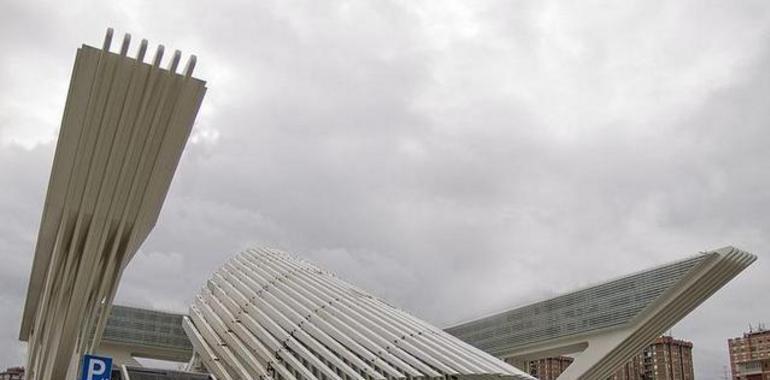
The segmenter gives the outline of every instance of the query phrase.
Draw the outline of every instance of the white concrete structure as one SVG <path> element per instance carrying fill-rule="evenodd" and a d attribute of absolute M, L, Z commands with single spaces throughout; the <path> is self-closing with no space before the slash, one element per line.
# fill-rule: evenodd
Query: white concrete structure
<path fill-rule="evenodd" d="M 205 82 L 191 77 L 196 57 L 191 57 L 183 74 L 176 73 L 182 54 L 177 50 L 165 69 L 160 66 L 164 48 L 159 46 L 152 63 L 143 63 L 148 41 L 141 41 L 136 58 L 127 56 L 131 36 L 126 35 L 118 53 L 109 52 L 113 33 L 109 30 L 102 49 L 83 45 L 77 52 L 40 227 L 19 338 L 28 342 L 27 378 L 31 380 L 44 379 L 75 379 L 80 354 L 94 351 L 100 339 L 118 283 L 124 269 L 154 226 L 205 92 Z"/>
<path fill-rule="evenodd" d="M 191 307 L 189 319 L 185 319 L 184 328 L 202 362 L 218 379 L 335 380 L 361 379 L 374 380 L 417 378 L 484 378 L 533 379 L 511 366 L 412 316 L 312 265 L 276 250 L 259 249 L 245 251 L 228 262 L 214 274 Z"/>
<path fill-rule="evenodd" d="M 606 379 L 619 367 L 688 314 L 752 263 L 756 256 L 732 247 L 725 247 L 666 265 L 647 270 L 547 300 L 505 311 L 447 328 L 447 332 L 491 354 L 523 368 L 527 361 L 561 355 L 575 354 L 575 360 L 558 379 Z"/>

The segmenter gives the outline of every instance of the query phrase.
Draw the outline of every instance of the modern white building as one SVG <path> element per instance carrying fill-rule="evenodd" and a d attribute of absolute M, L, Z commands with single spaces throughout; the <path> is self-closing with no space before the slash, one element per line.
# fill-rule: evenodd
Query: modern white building
<path fill-rule="evenodd" d="M 279 251 L 262 249 L 244 252 L 223 266 L 206 285 L 187 316 L 119 306 L 113 308 L 98 352 L 112 356 L 125 378 L 135 378 L 139 370 L 133 356 L 184 362 L 192 357 L 190 369 L 210 370 L 220 378 L 306 376 L 301 367 L 320 378 L 330 375 L 315 367 L 325 365 L 342 378 L 355 375 L 393 377 L 398 372 L 407 376 L 420 377 L 404 370 L 403 364 L 429 377 L 455 370 L 454 376 L 472 376 L 458 367 L 457 355 L 467 355 L 486 362 L 490 358 L 442 334 L 437 329 L 338 279 L 334 275 Z M 602 379 L 609 377 L 600 371 L 613 371 L 640 342 L 649 343 L 755 260 L 753 255 L 728 247 L 635 273 L 546 300 L 463 323 L 444 330 L 494 356 L 522 368 L 527 361 L 567 354 L 577 358 L 569 368 L 578 368 L 582 372 L 564 372 L 560 378 Z M 343 367 L 337 368 L 335 362 L 323 358 L 325 354 L 342 358 Z M 508 376 L 492 368 L 493 376 Z M 303 355 L 311 355 L 319 359 L 302 360 Z M 195 376 L 189 373 L 168 375 L 175 376 Z"/>
<path fill-rule="evenodd" d="M 525 373 L 360 289 L 348 284 L 330 273 L 280 251 L 269 249 L 256 249 L 242 252 L 219 269 L 207 283 L 191 307 L 184 326 L 196 352 L 207 369 L 219 379 L 334 380 L 364 379 L 375 380 L 419 378 L 451 378 L 460 379 L 483 378 L 534 379 Z"/>
<path fill-rule="evenodd" d="M 495 356 L 524 368 L 527 361 L 563 355 L 574 354 L 575 360 L 558 379 L 606 379 L 618 368 L 702 303 L 752 263 L 756 256 L 732 247 L 725 247 L 669 264 L 643 271 L 543 301 L 505 311 L 449 327 L 445 331 Z"/>
<path fill-rule="evenodd" d="M 124 269 L 148 235 L 156 221 L 206 89 L 205 82 L 191 77 L 196 58 L 192 56 L 183 72 L 177 72 L 182 53 L 176 51 L 165 68 L 161 67 L 164 48 L 160 46 L 151 62 L 144 63 L 148 43 L 141 40 L 135 57 L 129 57 L 130 36 L 126 35 L 118 51 L 110 52 L 113 30 L 109 30 L 102 49 L 84 45 L 77 51 L 42 216 L 22 320 L 20 339 L 28 342 L 27 379 L 75 379 L 81 354 L 95 351 L 99 344 L 113 298 Z"/>
<path fill-rule="evenodd" d="M 449 328 L 447 333 L 296 257 L 271 249 L 248 250 L 234 257 L 212 276 L 190 309 L 189 317 L 130 308 L 110 310 L 122 273 L 155 224 L 206 90 L 205 82 L 192 77 L 196 57 L 192 56 L 184 70 L 177 73 L 182 53 L 176 51 L 165 68 L 160 67 L 164 50 L 161 45 L 150 63 L 144 62 L 148 41 L 141 41 L 135 57 L 129 57 L 130 35 L 126 35 L 118 52 L 110 52 L 113 31 L 109 30 L 102 49 L 83 45 L 77 52 L 39 230 L 19 339 L 28 342 L 27 380 L 74 379 L 83 353 L 103 352 L 117 358 L 124 379 L 179 378 L 176 374 L 140 369 L 132 359 L 138 356 L 202 363 L 217 379 L 334 380 L 384 380 L 414 378 L 492 379 L 533 379 L 498 357 L 514 363 L 539 356 L 581 352 L 563 375 L 564 379 L 601 379 L 696 307 L 755 260 L 754 255 L 729 247 L 548 300 Z M 181 325 L 190 341 L 180 335 Z"/>

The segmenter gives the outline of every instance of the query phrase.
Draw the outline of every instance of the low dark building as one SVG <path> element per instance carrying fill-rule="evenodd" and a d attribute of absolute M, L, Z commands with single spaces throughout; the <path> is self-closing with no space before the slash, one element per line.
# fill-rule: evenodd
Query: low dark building
<path fill-rule="evenodd" d="M 23 380 L 25 371 L 23 367 L 11 367 L 0 373 L 0 380 Z"/>

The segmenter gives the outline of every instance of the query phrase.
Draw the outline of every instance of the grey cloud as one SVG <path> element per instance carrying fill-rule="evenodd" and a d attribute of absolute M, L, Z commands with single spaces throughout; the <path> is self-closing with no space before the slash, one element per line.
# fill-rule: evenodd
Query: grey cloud
<path fill-rule="evenodd" d="M 558 2 L 421 3 L 267 2 L 252 4 L 229 2 L 180 7 L 177 3 L 128 2 L 98 6 L 82 25 L 71 22 L 88 7 L 77 3 L 63 15 L 15 2 L 17 20 L 5 28 L 18 35 L 31 20 L 49 20 L 61 33 L 37 29 L 39 49 L 7 36 L 0 43 L 25 57 L 48 54 L 16 75 L 12 58 L 0 58 L 0 78 L 16 84 L 0 91 L 0 173 L 5 180 L 1 215 L 15 215 L 0 223 L 3 269 L 2 303 L 19 315 L 53 147 L 51 143 L 61 111 L 74 47 L 81 41 L 98 44 L 103 22 L 199 56 L 198 76 L 209 80 L 209 92 L 156 229 L 127 270 L 117 302 L 183 311 L 211 271 L 241 248 L 261 244 L 290 250 L 441 326 L 731 243 L 760 255 L 759 262 L 674 329 L 675 334 L 695 341 L 698 378 L 712 378 L 727 360 L 725 340 L 768 312 L 749 300 L 768 287 L 765 249 L 768 245 L 767 145 L 768 99 L 768 6 L 747 4 L 729 9 L 716 5 L 632 3 L 605 7 L 581 3 L 579 11 Z M 43 142 L 29 151 L 12 142 L 25 122 L 41 128 L 25 140 Z M 22 351 L 13 345 L 0 349 L 0 363 L 20 363 Z M 0 319 L 0 336 L 13 342 L 19 321 Z M 50 106 L 41 122 L 33 112 L 38 101 Z M 15 109 L 6 106 L 26 90 Z M 47 81 L 55 91 L 41 91 Z"/>
<path fill-rule="evenodd" d="M 13 146 L 0 148 L 0 170 L 2 181 L 0 200 L 0 258 L 3 262 L 0 266 L 0 302 L 0 340 L 7 343 L 0 350 L 0 365 L 14 365 L 22 362 L 24 347 L 18 343 L 18 334 L 29 272 L 31 267 L 32 257 L 31 253 L 34 243 L 42 209 L 44 191 L 50 168 L 50 163 L 53 153 L 50 145 L 30 150 Z"/>

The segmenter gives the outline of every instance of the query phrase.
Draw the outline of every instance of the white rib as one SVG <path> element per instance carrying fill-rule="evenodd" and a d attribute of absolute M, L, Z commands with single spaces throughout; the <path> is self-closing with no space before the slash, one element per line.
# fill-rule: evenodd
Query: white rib
<path fill-rule="evenodd" d="M 302 326 L 305 331 L 312 332 L 321 331 L 339 343 L 333 345 L 337 354 L 342 354 L 345 360 L 358 365 L 360 370 L 370 377 L 375 378 L 383 378 L 383 375 L 377 373 L 376 369 L 382 369 L 386 372 L 398 376 L 398 372 L 377 358 L 377 356 L 367 350 L 352 338 L 348 336 L 336 326 L 321 318 L 307 318 L 313 314 L 314 308 L 310 310 L 304 310 L 299 306 L 295 304 L 293 310 L 301 310 L 303 315 L 308 320 Z M 244 263 L 242 263 L 241 270 L 248 275 L 251 279 L 260 289 L 260 299 L 254 299 L 259 302 L 263 299 L 276 305 L 280 305 L 283 302 L 272 293 L 279 293 L 267 291 L 269 284 Z M 358 359 L 359 355 L 364 360 L 373 364 L 371 366 Z M 292 304 L 292 300 L 287 297 L 281 296 L 281 298 Z M 236 257 L 232 262 L 239 262 Z M 301 321 L 296 324 L 299 326 Z"/>
<path fill-rule="evenodd" d="M 260 249 L 243 252 L 226 263 L 210 279 L 191 309 L 192 322 L 198 330 L 218 334 L 217 339 L 212 341 L 202 334 L 227 369 L 234 373 L 240 368 L 258 369 L 257 364 L 276 369 L 274 376 L 277 380 L 293 378 L 282 373 L 290 372 L 294 378 L 345 380 L 352 379 L 436 379 L 449 376 L 460 378 L 480 377 L 522 379 L 533 379 L 526 374 L 466 344 L 436 328 L 350 285 L 310 264 L 275 250 Z M 280 363 L 266 363 L 271 355 L 282 359 Z"/>
<path fill-rule="evenodd" d="M 397 369 L 390 365 L 400 361 L 386 352 L 384 352 L 384 348 L 379 346 L 371 340 L 365 336 L 364 332 L 349 325 L 342 321 L 338 318 L 326 312 L 325 304 L 319 304 L 315 309 L 315 314 L 355 341 L 359 352 L 364 352 L 369 354 L 374 365 L 382 369 L 386 375 L 394 377 L 401 377 L 402 375 Z M 280 284 L 280 280 L 273 282 L 271 287 L 265 289 L 265 292 L 274 296 L 279 299 L 288 301 L 289 299 L 287 295 L 279 289 Z M 257 265 L 251 268 L 253 276 L 264 278 L 265 274 Z M 420 376 L 421 374 L 409 366 L 399 368 L 414 376 Z"/>
<path fill-rule="evenodd" d="M 474 370 L 466 372 L 479 372 L 500 370 L 501 368 L 494 365 L 489 365 L 478 359 L 476 355 L 470 355 L 463 357 L 458 355 L 458 346 L 454 344 L 450 341 L 442 338 L 445 334 L 435 334 L 433 330 L 428 331 L 425 327 L 419 327 L 411 326 L 408 331 L 396 331 L 406 337 L 411 335 L 422 334 L 421 330 L 426 330 L 425 333 L 431 333 L 427 336 L 433 337 L 437 342 L 431 341 L 431 347 L 425 349 L 434 355 L 438 355 L 434 349 L 437 347 L 445 353 L 447 350 L 450 357 L 449 362 L 457 362 L 466 363 Z M 296 265 L 287 267 L 279 259 L 272 263 L 282 268 L 286 271 L 295 270 L 296 272 L 289 278 L 304 281 L 305 275 Z M 349 299 L 341 288 L 337 287 L 333 282 L 323 277 L 317 277 L 318 282 L 327 284 L 330 289 L 338 289 L 334 294 L 340 298 L 337 299 Z M 421 351 L 409 343 L 404 339 L 395 342 L 397 344 L 406 346 L 408 351 L 410 350 L 420 355 Z M 370 314 L 373 320 L 378 320 L 377 326 L 385 327 L 391 324 L 377 318 L 374 314 Z M 376 310 L 376 313 L 391 313 L 390 308 Z M 486 356 L 485 359 L 497 363 L 499 360 Z M 397 317 L 392 321 L 399 323 L 402 319 Z M 425 360 L 430 360 L 430 357 L 421 356 Z M 309 281 L 316 281 L 314 278 L 308 278 Z M 422 343 L 416 342 L 422 347 L 425 347 Z M 358 306 L 354 304 L 350 305 L 354 308 Z M 483 367 L 483 370 L 478 367 Z"/>
<path fill-rule="evenodd" d="M 27 378 L 31 380 L 74 378 L 79 360 L 72 359 L 97 347 L 122 272 L 154 225 L 204 94 L 205 83 L 192 77 L 170 73 L 127 56 L 131 36 L 126 35 L 117 53 L 109 52 L 113 32 L 109 29 L 102 50 L 84 45 L 77 53 L 44 207 L 19 338 L 28 342 Z"/>
<path fill-rule="evenodd" d="M 412 356 L 398 348 L 400 338 L 394 329 L 387 329 L 389 323 L 375 315 L 371 314 L 360 314 L 361 310 L 365 313 L 367 312 L 359 308 L 354 304 L 344 304 L 344 299 L 348 296 L 342 295 L 338 299 L 338 303 L 331 305 L 334 309 L 342 308 L 342 312 L 337 311 L 336 314 L 346 313 L 368 328 L 377 331 L 379 335 L 383 337 L 384 343 L 387 351 L 393 353 L 413 366 L 426 375 L 432 377 L 438 377 L 440 374 L 424 363 L 417 359 L 418 358 L 426 361 L 432 365 L 440 365 L 440 363 L 433 362 L 431 357 L 413 347 L 408 347 L 417 353 L 417 358 Z M 282 267 L 288 272 L 293 270 L 295 275 L 290 278 L 297 282 L 285 281 L 285 286 L 295 291 L 300 292 L 305 288 L 310 288 L 309 284 L 303 280 L 304 274 L 300 272 L 297 266 L 287 267 L 281 262 L 273 262 L 278 267 Z M 317 307 L 325 303 L 313 295 L 309 296 L 315 298 Z M 265 265 L 271 265 L 265 261 Z M 419 372 L 417 375 L 413 374 L 413 376 L 419 376 Z"/>
<path fill-rule="evenodd" d="M 183 329 L 188 336 L 196 352 L 200 355 L 202 363 L 207 367 L 210 372 L 219 378 L 226 379 L 234 379 L 226 368 L 210 345 L 206 341 L 203 335 L 194 325 L 190 319 L 186 317 L 183 321 Z"/>
<path fill-rule="evenodd" d="M 313 321 L 307 321 L 301 316 L 294 321 L 298 326 L 302 326 L 302 329 L 297 329 L 295 334 L 304 338 L 304 333 L 317 340 L 322 347 L 326 346 L 330 349 L 322 349 L 316 350 L 330 358 L 332 363 L 353 378 L 356 378 L 362 375 L 372 379 L 385 379 L 379 374 L 370 368 L 360 359 L 356 356 L 350 353 L 336 340 L 332 336 L 342 336 L 342 334 L 336 331 L 333 327 L 324 325 L 325 322 L 319 320 Z M 262 299 L 255 295 L 252 299 L 254 304 L 249 306 L 250 308 L 269 307 Z M 305 310 L 300 306 L 293 304 L 298 312 L 304 315 L 310 314 L 310 312 Z M 316 325 L 324 327 L 326 331 L 331 331 L 331 336 Z M 340 356 L 343 361 L 336 359 L 334 353 Z M 352 367 L 359 368 L 360 374 Z M 349 367 L 345 361 L 351 363 Z"/>
<path fill-rule="evenodd" d="M 331 364 L 335 367 L 339 368 L 342 372 L 353 378 L 361 378 L 361 375 L 338 358 L 323 345 L 325 344 L 335 348 L 335 341 L 327 336 L 321 334 L 317 328 L 308 329 L 308 332 L 297 327 L 304 322 L 304 318 L 289 307 L 278 302 L 280 309 L 283 314 L 280 320 L 282 327 L 310 349 L 329 359 Z M 228 283 L 235 287 L 240 293 L 248 296 L 253 301 L 246 301 L 240 306 L 246 310 L 252 310 L 255 306 L 255 304 L 267 309 L 272 309 L 272 306 L 264 303 L 260 296 L 245 284 L 250 279 L 246 278 L 237 278 L 241 273 L 234 274 L 229 271 L 222 271 L 220 273 Z M 375 372 L 370 372 L 370 376 L 379 377 Z M 357 361 L 355 357 L 351 356 L 350 359 Z M 317 340 L 312 336 L 316 336 Z"/>
<path fill-rule="evenodd" d="M 265 324 L 274 337 L 284 345 L 298 352 L 304 359 L 309 361 L 312 366 L 321 371 L 332 379 L 336 380 L 340 380 L 339 376 L 330 370 L 313 355 L 300 343 L 291 335 L 290 330 L 285 330 L 287 323 L 291 326 L 291 322 L 287 322 L 279 312 L 272 308 L 266 308 L 265 313 L 269 319 L 261 319 Z M 212 281 L 210 287 L 219 299 L 229 301 L 230 310 L 240 310 L 238 303 L 232 298 L 236 296 L 242 298 L 240 304 L 248 304 L 248 301 L 241 295 L 221 276 L 217 274 Z M 313 379 L 317 378 L 312 373 L 304 369 L 304 367 L 300 367 L 293 370 L 303 372 L 303 376 Z"/>

